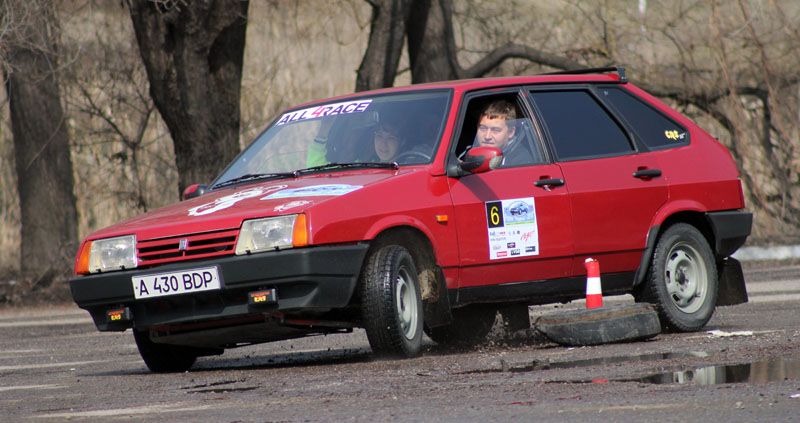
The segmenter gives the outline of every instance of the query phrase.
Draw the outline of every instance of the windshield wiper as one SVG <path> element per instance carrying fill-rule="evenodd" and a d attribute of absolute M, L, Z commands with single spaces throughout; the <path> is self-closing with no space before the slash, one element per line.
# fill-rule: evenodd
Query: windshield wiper
<path fill-rule="evenodd" d="M 380 168 L 399 169 L 399 165 L 395 162 L 385 163 L 387 162 L 352 162 L 348 163 L 332 163 L 296 170 L 292 172 L 264 173 L 247 174 L 212 185 L 212 189 L 215 189 L 247 181 L 251 181 L 265 179 L 272 179 L 298 177 L 298 175 L 320 171 L 336 169 L 359 168 Z"/>
<path fill-rule="evenodd" d="M 399 169 L 398 163 L 394 162 L 348 162 L 346 163 L 331 163 L 307 168 L 294 171 L 295 176 L 302 174 L 320 171 L 337 169 L 358 168 L 376 168 Z"/>
<path fill-rule="evenodd" d="M 241 176 L 218 183 L 212 186 L 212 189 L 220 188 L 242 182 L 266 179 L 288 178 L 297 176 L 295 172 L 280 172 L 278 173 L 258 173 L 241 175 Z"/>

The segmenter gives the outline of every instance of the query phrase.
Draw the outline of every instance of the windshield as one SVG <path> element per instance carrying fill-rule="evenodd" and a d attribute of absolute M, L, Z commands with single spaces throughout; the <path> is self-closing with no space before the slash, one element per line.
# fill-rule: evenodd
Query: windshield
<path fill-rule="evenodd" d="M 400 165 L 430 163 L 446 116 L 449 93 L 441 91 L 435 92 L 394 94 L 321 104 L 284 113 L 235 160 L 216 181 L 217 186 L 231 182 L 258 179 L 259 176 L 276 177 L 296 175 L 308 171 L 324 171 L 340 168 L 367 167 L 392 167 L 387 164 L 396 163 Z"/>

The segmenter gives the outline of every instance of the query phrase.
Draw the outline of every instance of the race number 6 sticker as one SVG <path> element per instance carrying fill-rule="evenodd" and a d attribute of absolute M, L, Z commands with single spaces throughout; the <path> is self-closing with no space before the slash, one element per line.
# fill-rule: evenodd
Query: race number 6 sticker
<path fill-rule="evenodd" d="M 539 255 L 538 225 L 536 215 L 535 201 L 534 197 L 509 199 L 486 202 L 485 205 L 487 224 L 488 250 L 490 260 Z"/>
<path fill-rule="evenodd" d="M 486 202 L 486 207 L 487 219 L 488 227 L 490 228 L 503 227 L 504 223 L 502 205 L 502 201 Z"/>

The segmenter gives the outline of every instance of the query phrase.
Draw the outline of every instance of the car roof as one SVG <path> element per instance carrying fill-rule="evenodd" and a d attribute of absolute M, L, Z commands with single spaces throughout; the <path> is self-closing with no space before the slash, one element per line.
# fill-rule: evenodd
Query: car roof
<path fill-rule="evenodd" d="M 591 82 L 598 83 L 614 83 L 627 82 L 616 73 L 600 74 L 589 73 L 591 74 L 545 74 L 525 76 L 495 77 L 468 79 L 423 83 L 397 87 L 392 87 L 352 93 L 328 98 L 315 100 L 296 105 L 289 109 L 301 108 L 309 105 L 342 100 L 348 98 L 423 90 L 439 90 L 444 89 L 464 92 L 483 89 L 500 88 L 507 86 L 545 84 L 587 83 Z"/>

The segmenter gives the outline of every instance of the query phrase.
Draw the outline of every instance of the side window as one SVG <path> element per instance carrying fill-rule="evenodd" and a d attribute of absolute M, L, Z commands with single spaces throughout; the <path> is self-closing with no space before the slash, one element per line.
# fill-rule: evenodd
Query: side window
<path fill-rule="evenodd" d="M 598 90 L 602 98 L 610 102 L 612 106 L 620 112 L 627 123 L 647 146 L 652 149 L 665 148 L 684 145 L 688 142 L 688 132 L 683 128 L 625 90 L 617 87 L 602 87 Z"/>
<path fill-rule="evenodd" d="M 544 162 L 540 143 L 533 130 L 530 117 L 526 113 L 516 92 L 498 95 L 480 96 L 469 100 L 456 152 L 460 156 L 469 148 L 484 146 L 499 148 L 503 152 L 504 158 L 501 167 L 509 167 L 535 164 Z"/>
<path fill-rule="evenodd" d="M 624 131 L 588 91 L 580 90 L 570 91 L 533 91 L 531 95 L 542 117 L 552 139 L 557 156 L 561 160 L 567 160 L 597 156 L 604 156 L 628 153 L 634 151 Z"/>

